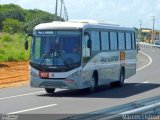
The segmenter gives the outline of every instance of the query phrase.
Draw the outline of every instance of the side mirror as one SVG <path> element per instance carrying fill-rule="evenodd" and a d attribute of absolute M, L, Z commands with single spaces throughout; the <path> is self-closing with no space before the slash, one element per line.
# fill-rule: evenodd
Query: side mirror
<path fill-rule="evenodd" d="M 28 42 L 28 37 L 33 37 L 33 35 L 31 34 L 27 34 L 25 38 L 25 42 L 24 47 L 25 45 L 25 50 L 28 50 L 29 45 Z"/>
<path fill-rule="evenodd" d="M 25 50 L 28 50 L 28 40 L 26 40 L 25 43 Z"/>
<path fill-rule="evenodd" d="M 91 39 L 88 39 L 87 43 L 87 47 L 90 48 L 92 48 L 92 43 Z"/>
<path fill-rule="evenodd" d="M 90 48 L 92 48 L 92 43 L 91 39 L 90 34 L 89 32 L 85 32 L 84 35 L 88 37 L 87 39 L 88 39 L 87 43 L 87 47 Z"/>

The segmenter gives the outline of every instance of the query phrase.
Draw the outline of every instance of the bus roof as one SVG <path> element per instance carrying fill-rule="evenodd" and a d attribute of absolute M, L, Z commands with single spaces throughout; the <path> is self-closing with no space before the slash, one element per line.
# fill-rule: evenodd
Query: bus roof
<path fill-rule="evenodd" d="M 106 29 L 119 30 L 134 31 L 134 28 L 119 27 L 121 26 L 114 24 L 103 23 L 97 22 L 93 20 L 72 20 L 70 21 L 66 21 L 64 22 L 60 21 L 56 21 L 49 23 L 43 23 L 38 25 L 33 29 L 36 30 L 55 30 L 59 29 L 64 30 L 74 30 L 79 29 L 94 28 Z"/>

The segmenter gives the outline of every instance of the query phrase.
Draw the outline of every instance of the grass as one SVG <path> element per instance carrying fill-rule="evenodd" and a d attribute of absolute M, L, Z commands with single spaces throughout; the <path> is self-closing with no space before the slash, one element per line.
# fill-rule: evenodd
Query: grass
<path fill-rule="evenodd" d="M 13 62 L 24 61 L 28 61 L 29 59 L 29 51 L 27 51 L 24 49 L 25 35 L 26 34 L 21 33 L 17 33 L 13 35 L 12 35 L 8 33 L 0 33 L 0 62 L 9 62 L 13 61 L 11 62 L 15 61 Z"/>

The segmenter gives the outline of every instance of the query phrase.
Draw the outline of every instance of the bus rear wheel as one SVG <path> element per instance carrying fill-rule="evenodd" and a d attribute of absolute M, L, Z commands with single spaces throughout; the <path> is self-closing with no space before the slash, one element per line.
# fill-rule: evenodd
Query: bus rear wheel
<path fill-rule="evenodd" d="M 113 87 L 120 87 L 124 86 L 125 74 L 125 72 L 123 68 L 120 73 L 119 80 L 120 81 L 113 82 L 110 84 L 112 88 Z"/>
<path fill-rule="evenodd" d="M 120 87 L 124 86 L 125 74 L 124 68 L 123 70 L 122 68 L 120 75 L 119 81 L 117 82 L 117 86 Z"/>
<path fill-rule="evenodd" d="M 45 91 L 50 94 L 55 92 L 55 88 L 45 88 Z"/>

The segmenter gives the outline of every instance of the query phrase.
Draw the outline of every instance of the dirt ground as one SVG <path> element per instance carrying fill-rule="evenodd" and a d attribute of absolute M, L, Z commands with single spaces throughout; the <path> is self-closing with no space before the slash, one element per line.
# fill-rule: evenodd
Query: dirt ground
<path fill-rule="evenodd" d="M 28 64 L 30 63 L 26 62 L 0 62 L 0 88 L 13 87 L 17 86 L 26 85 L 29 83 L 29 66 Z"/>

